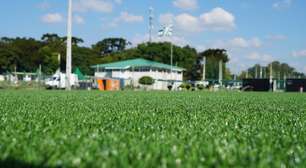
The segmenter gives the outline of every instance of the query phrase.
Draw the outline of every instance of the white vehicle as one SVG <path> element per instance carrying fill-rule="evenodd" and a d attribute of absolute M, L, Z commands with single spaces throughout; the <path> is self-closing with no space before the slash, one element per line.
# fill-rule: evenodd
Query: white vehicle
<path fill-rule="evenodd" d="M 0 81 L 4 81 L 5 79 L 6 78 L 2 75 L 0 75 Z"/>
<path fill-rule="evenodd" d="M 56 74 L 55 74 L 50 78 L 46 80 L 45 84 L 47 88 L 64 89 L 66 88 L 66 74 L 60 72 L 56 72 Z M 70 78 L 71 86 L 74 87 L 78 87 L 78 78 L 76 74 L 71 74 L 71 80 Z"/>
<path fill-rule="evenodd" d="M 28 75 L 26 75 L 23 79 L 23 81 L 28 82 L 30 82 L 32 80 L 30 76 Z"/>

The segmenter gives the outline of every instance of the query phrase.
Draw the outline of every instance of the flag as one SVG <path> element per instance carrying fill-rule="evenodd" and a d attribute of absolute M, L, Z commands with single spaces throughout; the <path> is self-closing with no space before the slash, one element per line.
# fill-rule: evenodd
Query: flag
<path fill-rule="evenodd" d="M 166 26 L 158 32 L 158 35 L 161 37 L 166 37 L 164 36 L 168 37 L 173 35 L 173 25 L 168 25 L 170 26 Z"/>

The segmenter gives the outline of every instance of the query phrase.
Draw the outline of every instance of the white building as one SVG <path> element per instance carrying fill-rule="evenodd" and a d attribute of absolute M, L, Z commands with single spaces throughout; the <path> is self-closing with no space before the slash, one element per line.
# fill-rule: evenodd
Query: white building
<path fill-rule="evenodd" d="M 4 81 L 5 80 L 5 76 L 4 75 L 0 75 L 0 81 Z"/>
<path fill-rule="evenodd" d="M 173 83 L 173 87 L 176 88 L 183 82 L 183 72 L 185 69 L 176 66 L 172 66 L 172 74 L 171 71 L 171 66 L 166 64 L 156 62 L 143 59 L 133 59 L 131 60 L 122 61 L 111 63 L 92 66 L 92 68 L 95 68 L 95 77 L 104 79 L 107 78 L 111 78 L 124 80 L 124 85 L 132 85 L 135 87 L 140 86 L 138 82 L 140 78 L 144 76 L 148 76 L 152 77 L 155 81 L 154 86 L 153 84 L 152 89 L 157 90 L 166 90 L 169 84 Z"/>

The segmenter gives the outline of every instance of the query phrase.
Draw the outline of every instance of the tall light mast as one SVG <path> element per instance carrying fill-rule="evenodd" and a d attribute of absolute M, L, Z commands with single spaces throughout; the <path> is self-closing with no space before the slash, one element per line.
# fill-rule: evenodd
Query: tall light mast
<path fill-rule="evenodd" d="M 152 40 L 152 35 L 154 27 L 153 21 L 154 19 L 154 13 L 153 15 L 154 10 L 153 7 L 150 7 L 149 10 L 149 41 L 151 44 Z"/>
<path fill-rule="evenodd" d="M 71 89 L 71 75 L 72 67 L 71 69 L 72 59 L 72 43 L 71 45 L 72 37 L 72 0 L 68 0 L 68 13 L 67 30 L 67 44 L 66 61 L 66 90 L 70 91 Z"/>

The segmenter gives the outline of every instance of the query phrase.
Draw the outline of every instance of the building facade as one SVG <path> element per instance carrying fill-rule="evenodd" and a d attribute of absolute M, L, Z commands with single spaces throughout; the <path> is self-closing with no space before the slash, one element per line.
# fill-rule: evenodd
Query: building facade
<path fill-rule="evenodd" d="M 176 88 L 183 82 L 183 73 L 185 69 L 176 66 L 172 66 L 165 64 L 152 61 L 144 59 L 133 59 L 131 60 L 122 61 L 111 63 L 92 66 L 95 70 L 95 77 L 98 79 L 108 78 L 119 79 L 124 80 L 124 85 L 131 85 L 135 87 L 141 86 L 138 82 L 141 77 L 145 76 L 149 76 L 153 78 L 155 82 L 151 88 L 155 90 L 166 90 L 169 84 L 173 84 L 173 87 Z"/>

